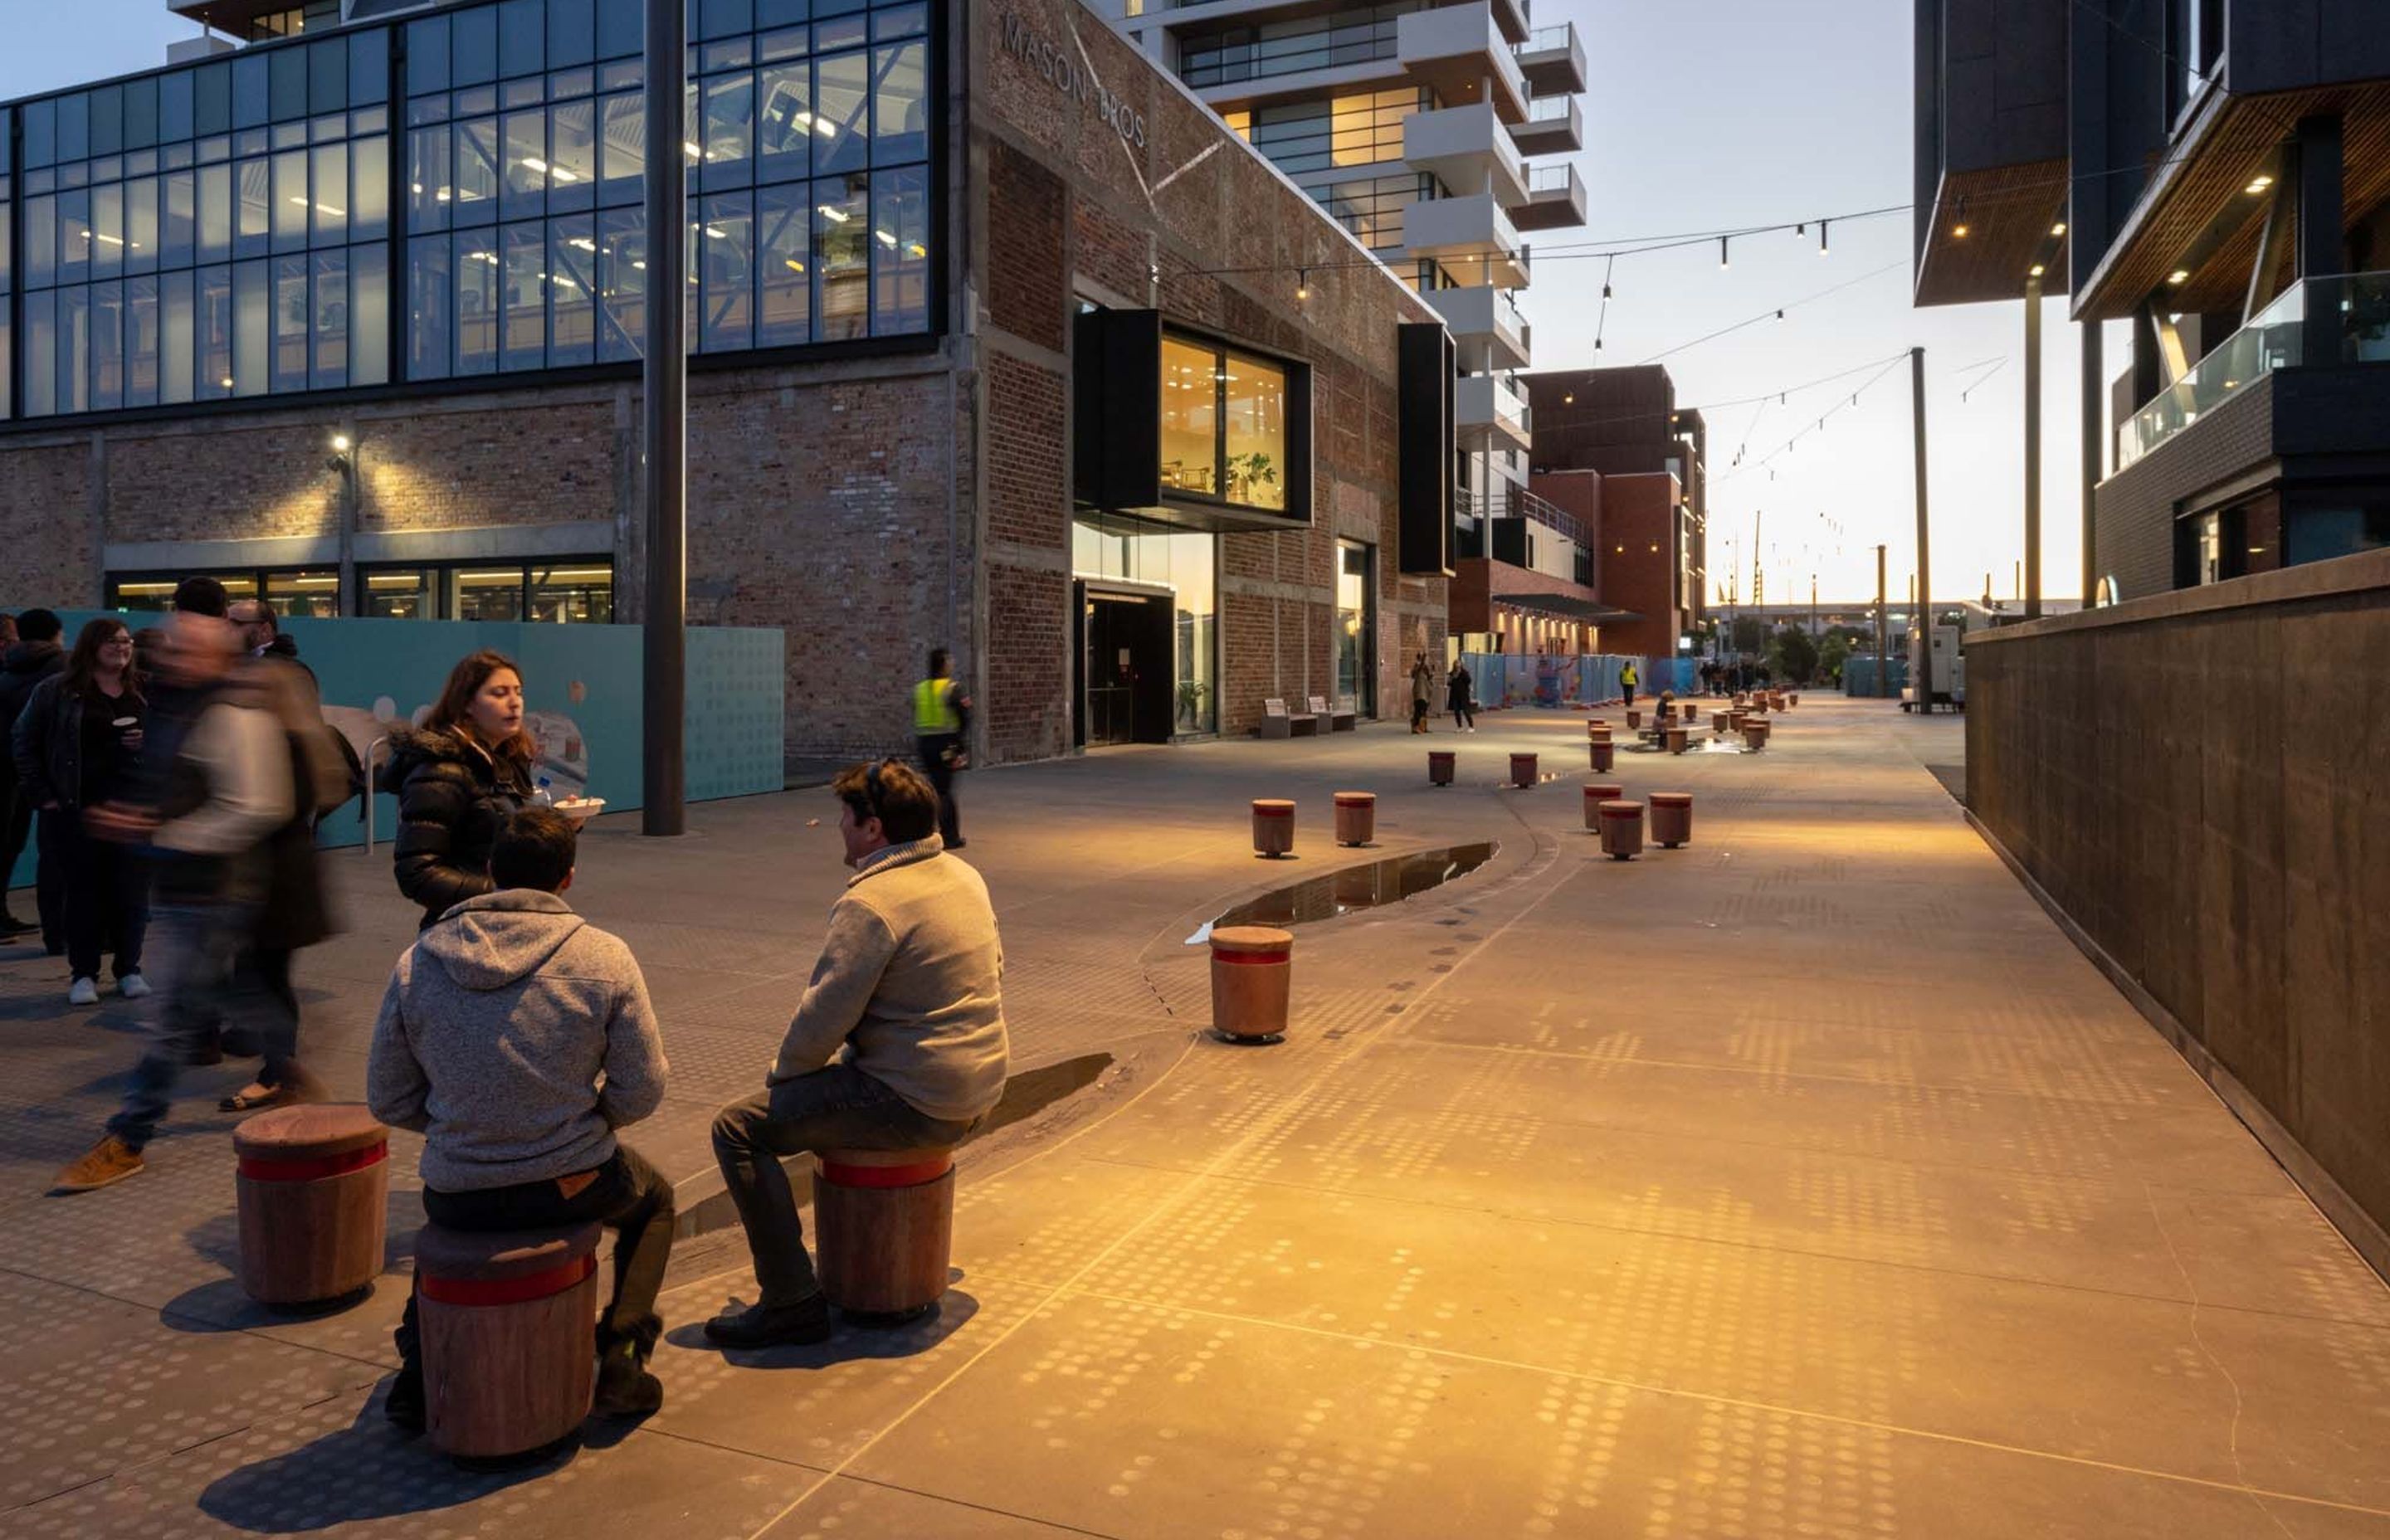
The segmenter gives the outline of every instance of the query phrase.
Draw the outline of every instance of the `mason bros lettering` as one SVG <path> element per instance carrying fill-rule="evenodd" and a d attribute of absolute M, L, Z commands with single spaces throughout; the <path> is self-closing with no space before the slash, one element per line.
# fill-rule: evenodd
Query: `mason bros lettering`
<path fill-rule="evenodd" d="M 1089 109 L 1132 146 L 1142 150 L 1148 141 L 1144 117 L 1090 74 L 1075 58 L 1030 29 L 1018 15 L 1008 14 L 1001 18 L 1001 45 L 1055 89 Z"/>

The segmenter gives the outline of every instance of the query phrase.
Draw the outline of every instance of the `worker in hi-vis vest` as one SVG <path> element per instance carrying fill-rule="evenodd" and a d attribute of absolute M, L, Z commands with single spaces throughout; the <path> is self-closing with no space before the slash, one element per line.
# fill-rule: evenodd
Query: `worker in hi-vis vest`
<path fill-rule="evenodd" d="M 938 826 L 944 849 L 964 849 L 965 841 L 960 833 L 954 789 L 956 773 L 968 766 L 967 737 L 971 701 L 952 677 L 948 649 L 940 647 L 929 653 L 929 676 L 913 688 L 913 717 L 919 757 L 938 797 Z"/>

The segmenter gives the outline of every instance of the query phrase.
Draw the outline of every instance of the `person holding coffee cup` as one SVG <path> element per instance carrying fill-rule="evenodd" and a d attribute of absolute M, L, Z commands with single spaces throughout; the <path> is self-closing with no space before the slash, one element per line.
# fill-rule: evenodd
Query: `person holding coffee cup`
<path fill-rule="evenodd" d="M 146 875 L 136 848 L 93 836 L 86 815 L 115 801 L 127 790 L 138 764 L 147 712 L 130 630 L 120 619 L 103 617 L 85 622 L 63 671 L 36 687 L 16 725 L 11 747 L 20 787 L 29 803 L 59 821 L 65 930 L 71 980 L 69 1001 L 81 1007 L 97 1003 L 101 954 L 113 946 L 113 970 L 120 995 L 135 1000 L 150 993 L 140 970 L 148 912 Z"/>

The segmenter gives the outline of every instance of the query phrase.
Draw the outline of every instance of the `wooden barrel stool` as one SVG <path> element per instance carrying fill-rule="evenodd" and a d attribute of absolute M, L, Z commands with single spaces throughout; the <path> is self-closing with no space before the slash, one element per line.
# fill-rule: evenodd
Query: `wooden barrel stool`
<path fill-rule="evenodd" d="M 1587 723 L 1588 739 L 1610 737 L 1611 733 L 1610 724 L 1604 719 L 1592 719 Z"/>
<path fill-rule="evenodd" d="M 289 1106 L 255 1114 L 236 1126 L 233 1137 L 237 1158 L 240 1283 L 251 1298 L 264 1305 L 280 1307 L 319 1304 L 368 1289 L 383 1268 L 388 1185 L 387 1129 L 360 1104 Z"/>
<path fill-rule="evenodd" d="M 1614 746 L 1608 737 L 1594 740 L 1589 745 L 1589 767 L 1594 771 L 1606 773 L 1613 769 L 1614 759 Z"/>
<path fill-rule="evenodd" d="M 1754 751 L 1764 750 L 1769 738 L 1769 725 L 1765 719 L 1754 718 L 1744 725 L 1743 734 L 1747 746 Z"/>
<path fill-rule="evenodd" d="M 1628 708 L 1625 712 L 1626 725 L 1630 731 L 1639 729 L 1641 724 L 1642 711 L 1638 708 Z"/>
<path fill-rule="evenodd" d="M 1671 754 L 1681 754 L 1686 751 L 1690 741 L 1690 730 L 1682 725 L 1674 725 L 1665 729 L 1665 747 Z"/>
<path fill-rule="evenodd" d="M 416 1237 L 417 1290 L 429 1438 L 436 1449 L 464 1460 L 500 1460 L 544 1451 L 575 1432 L 590 1410 L 595 1373 L 594 1328 L 599 1302 L 595 1255 L 602 1229 L 595 1223 L 556 1229 L 491 1233 L 462 1232 L 426 1223 Z"/>
<path fill-rule="evenodd" d="M 1714 733 L 1724 734 L 1730 730 L 1731 712 L 1725 711 L 1715 711 L 1712 717 Z"/>
<path fill-rule="evenodd" d="M 1431 785 L 1441 787 L 1452 785 L 1455 777 L 1455 751 L 1431 751 L 1428 754 L 1428 764 Z"/>
<path fill-rule="evenodd" d="M 1729 734 L 1741 735 L 1749 717 L 1748 712 L 1739 706 L 1727 713 L 1727 724 L 1724 730 Z"/>
<path fill-rule="evenodd" d="M 1286 800 L 1256 799 L 1251 804 L 1253 848 L 1259 856 L 1273 859 L 1290 854 L 1294 848 L 1294 802 Z"/>
<path fill-rule="evenodd" d="M 1537 756 L 1535 752 L 1515 752 L 1510 755 L 1510 782 L 1515 788 L 1531 788 L 1538 783 Z"/>
<path fill-rule="evenodd" d="M 814 1193 L 817 1273 L 828 1301 L 860 1324 L 895 1325 L 933 1312 L 948 1286 L 955 1179 L 951 1149 L 919 1148 L 898 1151 L 822 1150 Z"/>
<path fill-rule="evenodd" d="M 1658 791 L 1650 794 L 1650 831 L 1652 841 L 1666 849 L 1675 849 L 1690 842 L 1691 838 L 1692 798 L 1690 793 Z"/>
<path fill-rule="evenodd" d="M 1213 1028 L 1223 1039 L 1241 1043 L 1278 1043 L 1288 1026 L 1293 937 L 1286 930 L 1254 925 L 1214 930 L 1210 936 Z"/>
<path fill-rule="evenodd" d="M 1786 699 L 1789 707 L 1797 708 L 1800 698 L 1798 691 L 1788 693 Z"/>
<path fill-rule="evenodd" d="M 1639 802 L 1614 798 L 1600 803 L 1600 810 L 1601 848 L 1604 853 L 1621 861 L 1631 860 L 1641 852 L 1643 841 L 1643 808 Z"/>
<path fill-rule="evenodd" d="M 1374 836 L 1374 793 L 1340 791 L 1333 794 L 1335 838 L 1340 845 L 1357 847 L 1368 844 Z"/>
<path fill-rule="evenodd" d="M 1583 789 L 1583 815 L 1585 829 L 1589 832 L 1600 832 L 1600 809 L 1604 802 L 1623 797 L 1623 788 L 1613 783 L 1595 782 L 1586 784 Z"/>
<path fill-rule="evenodd" d="M 1697 708 L 1695 703 L 1688 701 L 1679 704 L 1679 721 L 1690 725 L 1696 721 Z"/>

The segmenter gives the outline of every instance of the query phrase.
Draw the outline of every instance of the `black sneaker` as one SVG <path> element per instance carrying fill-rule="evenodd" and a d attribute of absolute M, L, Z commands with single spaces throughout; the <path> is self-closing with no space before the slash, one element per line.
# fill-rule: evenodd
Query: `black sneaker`
<path fill-rule="evenodd" d="M 647 1368 L 646 1360 L 634 1344 L 626 1341 L 614 1344 L 601 1355 L 593 1404 L 594 1415 L 616 1418 L 642 1418 L 659 1410 L 664 1399 L 660 1380 Z"/>
<path fill-rule="evenodd" d="M 423 1379 L 419 1368 L 402 1368 L 392 1380 L 385 1399 L 384 1413 L 389 1422 L 408 1437 L 424 1433 L 427 1424 L 427 1412 Z"/>
<path fill-rule="evenodd" d="M 32 932 L 39 929 L 37 924 L 21 920 L 4 910 L 0 910 L 0 939 L 10 939 Z"/>
<path fill-rule="evenodd" d="M 707 1339 L 718 1346 L 734 1349 L 758 1348 L 788 1344 L 814 1344 L 827 1341 L 832 1332 L 827 1298 L 817 1293 L 796 1304 L 777 1307 L 760 1303 L 737 1312 L 727 1310 L 708 1321 L 703 1328 Z"/>

